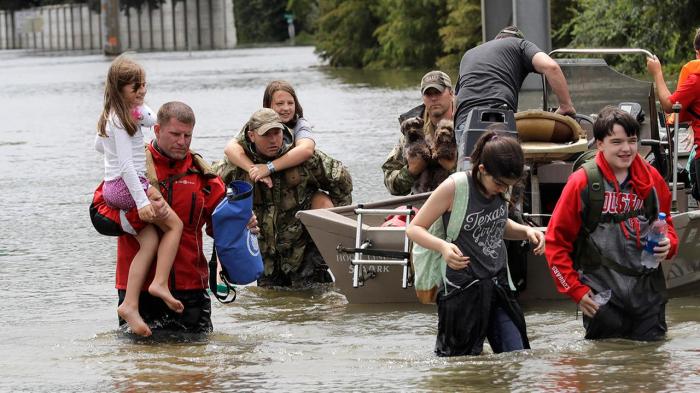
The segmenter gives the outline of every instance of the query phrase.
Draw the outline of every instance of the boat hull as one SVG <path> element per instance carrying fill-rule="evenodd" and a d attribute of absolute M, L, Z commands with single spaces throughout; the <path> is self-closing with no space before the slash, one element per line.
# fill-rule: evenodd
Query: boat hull
<path fill-rule="evenodd" d="M 300 211 L 298 216 L 309 232 L 333 275 L 336 289 L 347 298 L 348 302 L 354 304 L 393 303 L 418 303 L 413 287 L 402 288 L 403 267 L 396 265 L 372 265 L 360 267 L 360 281 L 358 287 L 353 287 L 353 267 L 351 263 L 354 254 L 339 252 L 338 247 L 353 248 L 355 244 L 357 221 L 354 211 L 359 206 L 349 206 L 340 208 Z M 675 297 L 700 294 L 700 212 L 693 211 L 672 216 L 679 238 L 679 254 L 671 261 L 663 261 L 662 266 L 669 295 Z M 544 256 L 529 254 L 527 260 L 526 288 L 518 294 L 520 302 L 559 300 L 567 298 L 558 292 L 551 276 Z M 372 248 L 402 251 L 404 246 L 404 229 L 397 227 L 380 227 L 381 220 L 374 222 L 369 220 L 363 223 L 362 239 L 371 241 Z M 389 209 L 405 205 L 420 206 L 429 194 L 423 194 L 416 196 L 398 197 L 363 205 L 367 209 Z M 383 257 L 366 256 L 362 259 L 375 259 L 379 262 Z"/>

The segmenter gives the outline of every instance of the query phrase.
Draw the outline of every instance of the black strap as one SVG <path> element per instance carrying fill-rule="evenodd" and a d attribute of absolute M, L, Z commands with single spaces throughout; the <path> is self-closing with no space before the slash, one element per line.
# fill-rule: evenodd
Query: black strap
<path fill-rule="evenodd" d="M 591 159 L 582 165 L 586 173 L 588 181 L 587 193 L 588 201 L 583 219 L 584 223 L 584 227 L 589 234 L 595 231 L 601 218 L 604 200 L 604 191 L 603 176 L 594 159 Z"/>
<path fill-rule="evenodd" d="M 222 303 L 225 304 L 231 303 L 236 300 L 237 294 L 235 286 L 228 281 L 223 271 L 221 272 L 220 277 L 222 282 L 226 288 L 226 293 L 218 293 L 217 272 L 217 258 L 216 249 L 213 248 L 211 257 L 209 263 L 209 285 L 211 293 Z"/>

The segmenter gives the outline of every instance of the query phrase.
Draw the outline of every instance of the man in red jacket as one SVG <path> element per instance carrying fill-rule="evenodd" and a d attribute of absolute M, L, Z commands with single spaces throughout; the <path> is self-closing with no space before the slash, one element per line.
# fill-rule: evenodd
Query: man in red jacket
<path fill-rule="evenodd" d="M 649 269 L 642 266 L 641 257 L 646 235 L 654 218 L 645 216 L 646 204 L 655 203 L 654 211 L 667 213 L 668 235 L 653 249 L 657 260 L 669 259 L 676 253 L 678 240 L 670 215 L 671 196 L 667 185 L 657 170 L 642 159 L 637 153 L 640 125 L 628 113 L 613 107 L 606 107 L 600 113 L 593 127 L 598 151 L 594 161 L 602 176 L 602 184 L 598 184 L 604 191 L 600 221 L 592 232 L 587 231 L 586 220 L 594 186 L 589 186 L 588 175 L 584 169 L 577 170 L 570 177 L 555 208 L 547 229 L 545 254 L 553 277 L 559 291 L 570 296 L 578 304 L 584 315 L 583 321 L 587 339 L 618 337 L 640 340 L 655 340 L 663 338 L 667 329 L 665 318 L 665 305 L 667 301 L 664 278 L 660 268 Z M 610 293 L 609 302 L 593 295 Z M 580 255 L 575 262 L 572 255 Z"/>
<path fill-rule="evenodd" d="M 153 276 L 154 263 L 139 300 L 139 312 L 146 323 L 152 328 L 197 333 L 207 333 L 212 331 L 210 296 L 207 292 L 209 271 L 207 261 L 203 252 L 202 229 L 206 223 L 207 234 L 211 235 L 211 216 L 215 208 L 225 194 L 225 185 L 210 169 L 200 156 L 189 150 L 195 122 L 194 113 L 189 106 L 181 102 L 168 102 L 159 109 L 157 123 L 154 128 L 156 138 L 147 148 L 147 164 L 149 175 L 152 185 L 157 180 L 160 191 L 167 202 L 178 215 L 184 226 L 179 248 L 171 272 L 169 281 L 171 293 L 186 306 L 181 314 L 171 311 L 160 298 L 152 297 L 146 290 Z M 109 207 L 102 197 L 102 184 L 96 190 L 90 210 L 93 224 L 100 234 L 118 235 L 116 282 L 120 305 L 124 298 L 130 264 L 139 247 L 134 235 L 146 224 L 139 220 L 136 209 L 125 212 Z M 151 201 L 161 215 L 168 210 L 158 209 L 163 206 L 163 201 Z M 248 224 L 253 232 L 257 231 L 257 222 L 254 216 Z M 124 321 L 120 320 L 120 325 L 124 325 Z"/>

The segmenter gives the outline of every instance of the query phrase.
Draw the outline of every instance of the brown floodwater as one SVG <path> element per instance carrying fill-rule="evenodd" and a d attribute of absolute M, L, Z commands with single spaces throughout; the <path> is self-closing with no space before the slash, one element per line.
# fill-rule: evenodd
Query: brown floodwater
<path fill-rule="evenodd" d="M 667 307 L 668 338 L 660 343 L 639 343 L 622 340 L 586 341 L 572 302 L 534 304 L 525 309 L 532 350 L 496 355 L 488 349 L 479 357 L 437 358 L 432 353 L 437 322 L 435 308 L 416 305 L 351 305 L 334 291 L 280 292 L 253 287 L 240 288 L 238 300 L 229 306 L 213 302 L 214 334 L 185 340 L 133 340 L 117 331 L 114 280 L 116 240 L 96 234 L 87 216 L 90 197 L 102 174 L 102 157 L 92 149 L 95 126 L 102 104 L 102 86 L 109 63 L 103 56 L 45 56 L 13 51 L 0 51 L 0 252 L 0 391 L 186 391 L 554 391 L 698 391 L 700 387 L 700 297 L 672 299 Z M 334 70 L 326 68 L 309 47 L 247 49 L 211 52 L 136 54 L 148 73 L 148 103 L 154 108 L 169 100 L 183 100 L 193 107 L 198 118 L 192 147 L 210 160 L 221 158 L 225 144 L 261 104 L 263 89 L 271 79 L 286 79 L 295 86 L 309 121 L 314 124 L 318 147 L 347 164 L 353 176 L 356 202 L 386 198 L 380 166 L 398 137 L 397 115 L 420 102 L 418 84 L 422 72 Z"/>

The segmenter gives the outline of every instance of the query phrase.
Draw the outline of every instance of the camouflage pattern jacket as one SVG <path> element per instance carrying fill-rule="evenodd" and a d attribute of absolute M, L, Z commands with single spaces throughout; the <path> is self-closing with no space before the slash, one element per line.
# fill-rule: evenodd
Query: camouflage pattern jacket
<path fill-rule="evenodd" d="M 313 156 L 302 165 L 277 172 L 271 175 L 273 187 L 269 189 L 262 181 L 254 184 L 253 208 L 259 222 L 260 234 L 258 239 L 264 262 L 264 273 L 267 277 L 279 269 L 285 274 L 296 271 L 302 263 L 307 243 L 312 240 L 300 221 L 295 216 L 298 211 L 310 209 L 312 196 L 319 190 L 327 192 L 335 206 L 349 205 L 352 201 L 352 179 L 346 168 L 341 162 L 316 149 Z M 233 180 L 242 180 L 252 182 L 247 172 L 230 163 L 225 159 L 215 164 L 214 168 L 226 185 Z M 247 155 L 255 163 L 265 163 L 269 160 L 257 154 L 254 145 L 245 137 L 241 142 Z M 285 129 L 285 143 L 279 155 L 283 154 L 293 147 L 293 138 L 289 130 Z"/>

